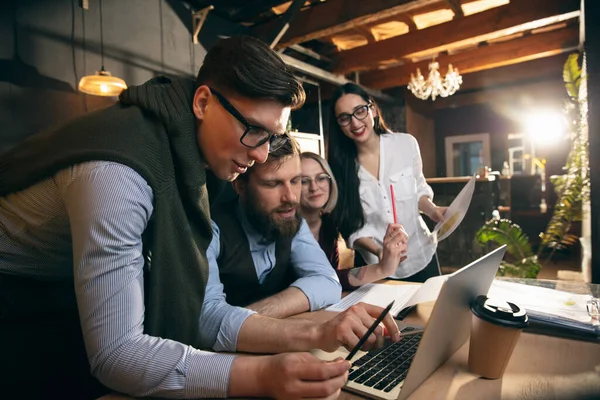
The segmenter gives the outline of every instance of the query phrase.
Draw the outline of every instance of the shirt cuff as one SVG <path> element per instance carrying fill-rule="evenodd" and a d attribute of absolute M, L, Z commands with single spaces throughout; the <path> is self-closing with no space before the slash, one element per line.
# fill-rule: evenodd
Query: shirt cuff
<path fill-rule="evenodd" d="M 295 287 L 303 292 L 309 301 L 310 311 L 315 311 L 340 301 L 341 297 L 341 285 L 338 280 L 334 281 L 325 278 L 315 277 L 307 277 L 298 279 L 289 286 Z"/>
<path fill-rule="evenodd" d="M 217 351 L 236 352 L 238 336 L 241 327 L 247 318 L 256 313 L 255 311 L 240 307 L 232 307 L 227 313 L 222 320 L 215 344 L 214 344 L 213 349 Z"/>
<path fill-rule="evenodd" d="M 194 349 L 190 347 L 190 352 L 188 355 L 188 365 L 186 377 L 186 381 L 185 398 L 223 398 L 227 397 L 230 376 L 232 365 L 235 359 L 233 355 L 218 354 Z"/>

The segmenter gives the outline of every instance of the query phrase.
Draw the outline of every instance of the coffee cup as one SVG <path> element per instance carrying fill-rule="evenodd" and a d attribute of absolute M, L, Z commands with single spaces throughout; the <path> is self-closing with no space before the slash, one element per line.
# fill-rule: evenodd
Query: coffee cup
<path fill-rule="evenodd" d="M 485 378 L 496 379 L 502 377 L 522 330 L 528 323 L 528 318 L 525 309 L 512 303 L 496 299 L 491 299 L 481 294 L 471 303 L 472 319 L 468 365 L 470 371 Z"/>

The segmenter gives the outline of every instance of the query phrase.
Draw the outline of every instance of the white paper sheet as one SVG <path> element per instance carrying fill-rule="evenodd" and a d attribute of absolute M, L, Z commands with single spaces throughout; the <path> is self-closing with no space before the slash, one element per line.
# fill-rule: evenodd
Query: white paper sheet
<path fill-rule="evenodd" d="M 351 306 L 360 302 L 376 305 L 382 307 L 386 307 L 393 299 L 395 302 L 390 312 L 395 317 L 403 308 L 424 302 L 435 301 L 447 276 L 439 276 L 428 279 L 423 285 L 413 284 L 394 285 L 392 284 L 367 284 L 362 286 L 342 299 L 341 301 L 327 308 L 328 311 L 336 311 L 340 312 L 346 310 Z"/>
<path fill-rule="evenodd" d="M 525 308 L 529 312 L 538 312 L 546 314 L 570 319 L 576 321 L 590 323 L 592 319 L 587 312 L 586 305 L 586 301 L 591 297 L 587 295 L 576 294 L 552 289 L 498 280 L 494 280 L 487 297 L 499 298 Z"/>
<path fill-rule="evenodd" d="M 459 226 L 467 212 L 471 201 L 475 186 L 476 178 L 474 174 L 470 179 L 450 205 L 444 215 L 444 219 L 435 226 L 432 234 L 433 240 L 438 242 L 443 240 L 447 237 Z"/>
<path fill-rule="evenodd" d="M 435 277 L 429 278 L 414 294 L 404 306 L 403 308 L 421 303 L 435 301 L 437 298 L 442 287 L 448 276 L 449 275 L 442 275 Z"/>
<path fill-rule="evenodd" d="M 336 311 L 340 312 L 346 310 L 351 306 L 360 302 L 377 305 L 381 307 L 385 307 L 392 301 L 396 301 L 390 312 L 394 316 L 406 306 L 404 305 L 419 288 L 421 285 L 408 285 L 372 284 L 367 284 L 362 286 L 345 297 L 339 302 L 327 308 L 328 311 Z"/>

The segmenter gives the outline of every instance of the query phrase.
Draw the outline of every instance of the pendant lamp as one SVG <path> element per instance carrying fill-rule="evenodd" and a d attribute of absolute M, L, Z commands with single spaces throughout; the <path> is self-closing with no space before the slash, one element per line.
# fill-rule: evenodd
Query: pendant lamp
<path fill-rule="evenodd" d="M 81 78 L 78 85 L 78 90 L 81 92 L 92 95 L 105 96 L 118 96 L 123 90 L 127 88 L 125 81 L 117 77 L 112 76 L 110 72 L 105 70 L 104 65 L 103 39 L 102 0 L 99 0 L 100 8 L 100 27 L 101 39 L 100 37 L 101 67 L 94 75 L 88 75 Z"/>

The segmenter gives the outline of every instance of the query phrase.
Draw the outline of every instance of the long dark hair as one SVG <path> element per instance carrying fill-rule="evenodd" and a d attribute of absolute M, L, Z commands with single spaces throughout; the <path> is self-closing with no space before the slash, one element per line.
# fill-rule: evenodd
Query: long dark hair
<path fill-rule="evenodd" d="M 371 96 L 361 87 L 352 83 L 347 83 L 337 89 L 332 99 L 328 135 L 328 152 L 327 157 L 333 173 L 338 183 L 338 203 L 332 214 L 337 224 L 342 237 L 347 240 L 350 235 L 364 226 L 365 218 L 360 200 L 357 156 L 358 152 L 354 141 L 345 135 L 337 122 L 335 112 L 335 106 L 338 100 L 345 94 L 354 94 L 360 96 L 375 109 L 377 115 L 374 119 L 374 130 L 377 135 L 390 132 L 383 119 L 379 108 Z"/>

